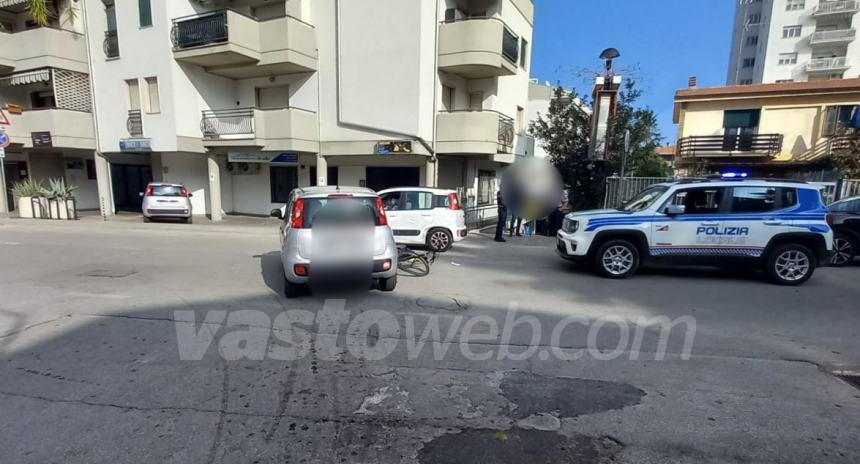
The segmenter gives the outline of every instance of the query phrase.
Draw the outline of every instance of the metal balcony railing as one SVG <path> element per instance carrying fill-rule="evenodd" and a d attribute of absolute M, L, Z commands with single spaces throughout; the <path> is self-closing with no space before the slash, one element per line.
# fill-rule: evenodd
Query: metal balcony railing
<path fill-rule="evenodd" d="M 783 134 L 744 134 L 737 135 L 692 136 L 681 138 L 678 142 L 678 154 L 682 157 L 694 157 L 700 155 L 708 155 L 715 156 L 720 154 L 745 153 L 760 153 L 767 156 L 774 156 L 782 150 Z"/>
<path fill-rule="evenodd" d="M 821 1 L 812 14 L 815 16 L 819 16 L 835 14 L 853 14 L 860 11 L 860 1 L 854 0 L 847 0 L 843 1 Z"/>
<path fill-rule="evenodd" d="M 105 32 L 105 38 L 103 42 L 103 49 L 105 54 L 107 58 L 115 58 L 119 57 L 119 51 L 118 36 L 117 31 L 109 31 L 111 30 Z"/>
<path fill-rule="evenodd" d="M 223 138 L 231 138 L 235 139 L 244 138 L 254 138 L 255 134 L 255 121 L 254 108 L 237 108 L 239 109 L 217 110 L 206 110 L 202 111 L 201 130 L 204 139 L 213 140 L 217 140 Z"/>
<path fill-rule="evenodd" d="M 846 57 L 836 57 L 834 58 L 825 58 L 813 59 L 807 62 L 806 67 L 807 72 L 821 72 L 843 70 L 847 68 L 847 61 Z"/>
<path fill-rule="evenodd" d="M 810 44 L 815 44 L 839 42 L 849 42 L 854 40 L 856 35 L 856 30 L 852 28 L 853 29 L 848 29 L 814 32 L 810 38 Z"/>
<path fill-rule="evenodd" d="M 229 36 L 228 29 L 227 10 L 219 10 L 212 12 L 179 18 L 174 19 L 171 31 L 171 39 L 175 50 L 201 46 L 210 44 L 226 42 Z"/>
<path fill-rule="evenodd" d="M 507 116 L 499 112 L 499 123 L 498 134 L 499 152 L 504 153 L 511 153 L 514 145 L 514 119 Z"/>
<path fill-rule="evenodd" d="M 128 132 L 131 137 L 143 137 L 143 128 L 142 115 L 140 110 L 131 110 L 128 112 L 127 127 Z"/>

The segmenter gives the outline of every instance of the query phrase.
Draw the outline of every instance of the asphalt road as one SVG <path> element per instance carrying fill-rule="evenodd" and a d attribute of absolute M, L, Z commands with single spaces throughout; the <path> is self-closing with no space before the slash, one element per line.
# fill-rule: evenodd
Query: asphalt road
<path fill-rule="evenodd" d="M 395 293 L 366 292 L 327 302 L 314 294 L 291 301 L 282 298 L 276 226 L 220 228 L 201 226 L 0 221 L 0 463 L 218 462 L 363 463 L 762 463 L 860 463 L 860 391 L 831 374 L 860 367 L 860 265 L 842 269 L 820 269 L 803 288 L 777 288 L 751 270 L 653 269 L 626 281 L 603 280 L 556 258 L 552 239 L 526 237 L 501 244 L 473 235 L 436 261 L 428 278 L 401 278 Z M 666 336 L 653 323 L 659 316 L 678 323 Z"/>

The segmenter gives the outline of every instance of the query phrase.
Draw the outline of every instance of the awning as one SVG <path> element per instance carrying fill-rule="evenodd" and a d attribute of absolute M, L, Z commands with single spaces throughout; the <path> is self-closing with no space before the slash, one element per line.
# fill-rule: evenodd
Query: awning
<path fill-rule="evenodd" d="M 19 73 L 6 77 L 0 79 L 0 86 L 11 86 L 24 85 L 43 82 L 51 82 L 51 69 L 43 69 L 39 70 Z"/>
<path fill-rule="evenodd" d="M 26 4 L 30 1 L 28 0 L 0 0 L 0 8 L 7 8 L 13 6 Z"/>

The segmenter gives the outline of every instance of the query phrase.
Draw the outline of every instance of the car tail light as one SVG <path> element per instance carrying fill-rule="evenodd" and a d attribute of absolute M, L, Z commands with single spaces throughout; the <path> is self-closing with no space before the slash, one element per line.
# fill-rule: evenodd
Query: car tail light
<path fill-rule="evenodd" d="M 834 223 L 832 214 L 828 213 L 827 215 L 826 213 L 826 223 L 830 226 L 832 227 Z"/>
<path fill-rule="evenodd" d="M 184 187 L 180 187 L 180 195 L 183 197 L 188 197 L 188 192 L 187 188 L 183 186 Z"/>
<path fill-rule="evenodd" d="M 331 194 L 327 196 L 329 197 L 328 198 L 336 199 L 337 198 L 351 198 L 354 196 L 350 194 Z"/>
<path fill-rule="evenodd" d="M 448 193 L 449 205 L 449 209 L 454 210 L 459 210 L 462 208 L 461 207 L 457 193 L 450 193 L 449 195 Z"/>
<path fill-rule="evenodd" d="M 304 264 L 297 264 L 295 265 L 294 266 L 294 272 L 297 276 L 301 276 L 303 277 L 308 276 L 309 271 L 308 270 L 308 266 Z"/>
<path fill-rule="evenodd" d="M 148 197 L 152 196 L 153 192 L 153 188 L 151 185 L 147 185 L 144 196 Z"/>
<path fill-rule="evenodd" d="M 290 221 L 291 227 L 296 229 L 300 229 L 304 227 L 303 213 L 304 207 L 304 199 L 297 199 L 293 205 L 292 210 L 290 214 Z"/>
<path fill-rule="evenodd" d="M 378 225 L 382 226 L 387 225 L 387 217 L 384 208 L 383 201 L 381 197 L 377 197 L 375 201 L 377 211 L 378 219 Z"/>

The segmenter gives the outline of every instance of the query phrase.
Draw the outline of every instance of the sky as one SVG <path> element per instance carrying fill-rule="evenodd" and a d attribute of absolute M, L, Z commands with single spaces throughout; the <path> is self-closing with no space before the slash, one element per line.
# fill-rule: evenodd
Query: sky
<path fill-rule="evenodd" d="M 725 85 L 731 41 L 735 0 L 535 0 L 536 13 L 531 75 L 539 80 L 574 88 L 581 95 L 590 97 L 594 74 L 603 69 L 603 62 L 598 58 L 603 48 L 616 47 L 622 56 L 614 62 L 617 68 L 631 72 L 643 94 L 638 104 L 651 107 L 658 115 L 660 131 L 665 143 L 674 143 L 678 127 L 672 123 L 673 96 L 676 90 L 687 86 L 688 78 L 696 75 L 700 87 Z"/>

